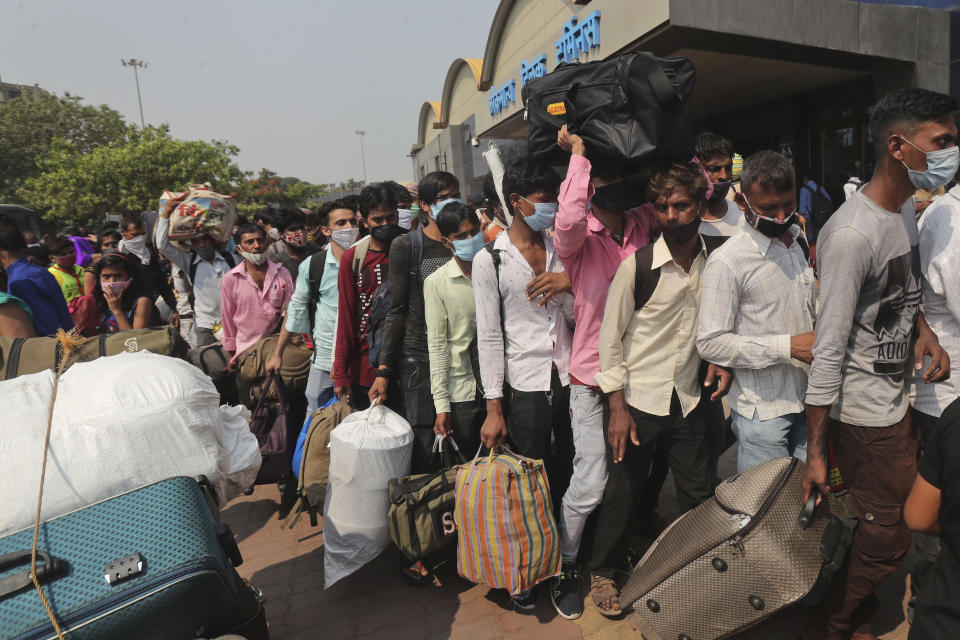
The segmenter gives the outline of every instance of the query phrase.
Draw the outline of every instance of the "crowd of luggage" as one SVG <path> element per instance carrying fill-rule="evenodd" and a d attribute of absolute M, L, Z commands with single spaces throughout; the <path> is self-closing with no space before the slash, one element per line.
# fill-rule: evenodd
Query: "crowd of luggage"
<path fill-rule="evenodd" d="M 574 126 L 577 100 L 593 100 L 589 92 L 556 94 L 554 73 L 524 87 L 531 119 L 530 153 L 504 167 L 494 156 L 480 202 L 464 202 L 457 176 L 438 170 L 407 186 L 387 180 L 309 211 L 281 208 L 240 219 L 231 198 L 202 185 L 163 194 L 157 211 L 124 216 L 118 228 L 34 238 L 0 215 L 0 261 L 7 278 L 0 297 L 0 393 L 17 395 L 32 428 L 22 450 L 54 453 L 49 511 L 32 513 L 33 474 L 19 479 L 22 508 L 0 538 L 0 552 L 32 567 L 14 583 L 0 576 L 0 621 L 20 614 L 23 638 L 53 633 L 59 620 L 82 628 L 102 595 L 56 613 L 31 590 L 57 592 L 59 564 L 46 556 L 46 587 L 37 573 L 37 531 L 48 541 L 112 513 L 122 518 L 160 502 L 134 536 L 97 539 L 96 573 L 138 597 L 202 556 L 186 588 L 168 590 L 173 601 L 204 590 L 217 620 L 180 619 L 178 630 L 266 634 L 259 597 L 231 568 L 241 560 L 228 527 L 217 523 L 217 506 L 255 484 L 279 485 L 280 518 L 323 520 L 326 587 L 351 574 L 393 542 L 406 557 L 399 574 L 412 585 L 430 584 L 436 555 L 453 543 L 460 576 L 507 592 L 517 612 L 530 611 L 546 595 L 560 616 L 575 620 L 588 600 L 606 617 L 629 615 L 662 638 L 725 638 L 799 602 L 811 610 L 809 638 L 867 638 L 874 591 L 913 548 L 911 638 L 949 638 L 960 628 L 957 388 L 949 378 L 950 358 L 959 358 L 955 216 L 960 214 L 958 186 L 923 211 L 918 230 L 914 191 L 944 188 L 958 170 L 954 98 L 915 88 L 883 97 L 871 114 L 877 166 L 865 186 L 851 171 L 845 202 L 836 208 L 809 170 L 798 175 L 789 159 L 770 149 L 737 158 L 734 142 L 705 131 L 682 145 L 685 106 L 687 67 L 669 67 L 671 82 L 633 82 L 664 71 L 633 55 L 607 82 L 654 93 L 652 113 L 610 114 L 611 121 L 652 120 L 663 140 L 607 139 L 604 127 Z M 192 422 L 168 413 L 173 392 L 203 397 L 179 403 L 211 412 L 221 450 L 192 467 L 175 452 L 153 477 L 81 491 L 56 503 L 97 461 L 95 447 L 66 465 L 70 439 L 92 439 L 109 475 L 111 441 L 41 403 L 106 395 L 115 407 L 155 406 L 156 447 Z M 165 565 L 156 538 L 189 526 L 206 532 Z M 657 513 L 661 489 L 671 471 L 682 516 L 668 527 Z M 183 379 L 152 399 L 137 375 Z M 739 474 L 721 479 L 717 460 L 736 442 Z M 144 438 L 142 426 L 113 432 L 113 439 Z M 641 555 L 635 545 L 638 531 L 657 540 Z M 572 115 L 555 122 L 558 100 Z M 164 624 L 141 611 L 143 626 Z M 119 442 L 117 456 L 136 455 Z"/>

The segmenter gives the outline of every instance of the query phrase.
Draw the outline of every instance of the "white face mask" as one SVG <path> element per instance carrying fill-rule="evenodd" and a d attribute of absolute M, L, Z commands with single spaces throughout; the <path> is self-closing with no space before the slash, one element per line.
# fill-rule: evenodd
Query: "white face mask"
<path fill-rule="evenodd" d="M 267 230 L 267 234 L 271 239 L 276 241 L 280 240 L 280 234 L 277 228 L 272 227 Z"/>
<path fill-rule="evenodd" d="M 149 264 L 150 260 L 150 252 L 146 245 L 146 239 L 145 235 L 139 235 L 130 240 L 122 239 L 118 244 L 118 251 L 125 253 L 127 252 L 135 256 L 145 265 Z"/>
<path fill-rule="evenodd" d="M 411 226 L 412 216 L 412 209 L 398 209 L 398 215 L 399 219 L 398 224 L 403 228 L 409 230 Z"/>
<path fill-rule="evenodd" d="M 260 266 L 266 259 L 265 253 L 251 253 L 241 250 L 240 252 L 244 259 L 249 262 L 255 266 Z"/>
<path fill-rule="evenodd" d="M 345 249 L 349 248 L 356 241 L 359 231 L 357 227 L 332 230 L 331 240 L 339 246 Z"/>

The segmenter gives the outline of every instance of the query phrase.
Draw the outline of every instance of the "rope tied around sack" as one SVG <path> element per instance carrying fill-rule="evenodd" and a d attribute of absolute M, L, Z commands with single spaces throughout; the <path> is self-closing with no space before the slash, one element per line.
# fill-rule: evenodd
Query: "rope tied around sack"
<path fill-rule="evenodd" d="M 68 333 L 60 329 L 56 336 L 63 350 L 63 356 L 55 373 L 44 443 L 36 514 L 34 526 L 31 555 L 30 578 L 43 604 L 59 640 L 65 640 L 59 624 L 36 575 L 37 547 L 38 543 L 39 527 L 41 523 L 42 499 L 51 433 L 54 409 L 60 378 L 68 366 L 70 358 L 75 348 L 87 341 L 73 333 Z"/>

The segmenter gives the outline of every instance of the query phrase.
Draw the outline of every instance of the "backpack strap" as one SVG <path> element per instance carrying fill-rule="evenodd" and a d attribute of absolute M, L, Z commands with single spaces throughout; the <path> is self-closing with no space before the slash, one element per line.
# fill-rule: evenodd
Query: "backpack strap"
<path fill-rule="evenodd" d="M 411 277 L 419 281 L 419 275 L 420 271 L 419 266 L 422 262 L 423 250 L 423 242 L 424 234 L 422 229 L 418 228 L 409 234 L 411 241 L 411 245 L 408 270 Z M 415 261 L 412 259 L 415 251 L 417 256 Z"/>
<path fill-rule="evenodd" d="M 701 234 L 706 249 L 707 257 L 715 250 L 721 246 L 729 237 L 723 236 L 713 236 Z"/>
<path fill-rule="evenodd" d="M 309 264 L 309 273 L 308 277 L 309 281 L 310 305 L 314 309 L 319 301 L 321 284 L 324 272 L 327 253 L 327 249 L 322 249 L 321 251 L 312 255 Z"/>
<path fill-rule="evenodd" d="M 500 276 L 501 260 L 500 251 L 494 249 L 495 240 L 492 240 L 484 245 L 484 249 L 490 254 L 495 270 L 496 283 L 500 310 L 501 326 L 504 342 L 506 345 L 505 328 L 505 322 L 503 300 L 502 292 L 500 288 Z"/>
<path fill-rule="evenodd" d="M 369 249 L 369 240 L 370 236 L 366 236 L 355 244 L 354 247 L 355 252 L 352 264 L 354 277 L 358 279 L 360 274 L 360 271 L 365 261 L 366 256 Z"/>
<path fill-rule="evenodd" d="M 803 252 L 806 260 L 809 265 L 810 259 L 810 250 L 809 243 L 801 228 L 801 231 L 795 239 L 798 244 Z"/>
<path fill-rule="evenodd" d="M 649 300 L 658 285 L 660 274 L 660 268 L 653 269 L 653 249 L 655 243 L 651 242 L 635 252 L 636 268 L 634 292 L 635 310 L 640 310 Z"/>
<path fill-rule="evenodd" d="M 5 379 L 8 380 L 17 377 L 18 373 L 19 362 L 21 351 L 26 340 L 25 338 L 14 338 L 9 351 L 5 373 Z"/>

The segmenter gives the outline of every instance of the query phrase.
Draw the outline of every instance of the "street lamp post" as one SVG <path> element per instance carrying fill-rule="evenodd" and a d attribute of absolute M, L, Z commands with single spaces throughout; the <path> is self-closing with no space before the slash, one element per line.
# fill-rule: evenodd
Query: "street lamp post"
<path fill-rule="evenodd" d="M 138 75 L 138 68 L 145 68 L 149 65 L 147 63 L 137 59 L 131 58 L 130 60 L 122 60 L 123 67 L 129 66 L 133 67 L 135 77 L 138 99 L 139 110 L 142 128 L 145 128 L 145 123 L 143 113 L 141 94 Z"/>
<path fill-rule="evenodd" d="M 361 155 L 362 166 L 363 180 L 363 185 L 366 185 L 367 178 L 366 174 L 365 161 L 364 145 L 363 141 L 367 131 L 359 129 L 354 131 L 360 137 Z"/>

